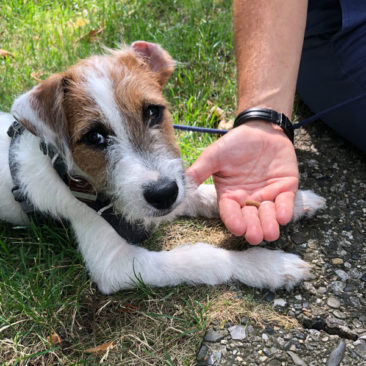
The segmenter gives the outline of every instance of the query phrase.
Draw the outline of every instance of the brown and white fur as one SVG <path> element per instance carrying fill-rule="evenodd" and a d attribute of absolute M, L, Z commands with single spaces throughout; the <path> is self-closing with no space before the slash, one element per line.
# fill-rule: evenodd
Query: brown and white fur
<path fill-rule="evenodd" d="M 130 244 L 120 237 L 109 224 L 94 211 L 73 196 L 51 165 L 50 158 L 42 153 L 39 147 L 40 138 L 56 146 L 66 162 L 70 174 L 82 175 L 100 191 L 111 198 L 116 212 L 122 214 L 131 222 L 138 221 L 149 227 L 180 215 L 214 217 L 218 213 L 215 189 L 209 185 L 203 185 L 195 189 L 188 189 L 166 102 L 162 94 L 162 88 L 175 68 L 172 59 L 159 45 L 138 41 L 125 49 L 82 60 L 63 73 L 55 74 L 15 100 L 11 112 L 27 129 L 17 143 L 15 156 L 19 167 L 18 176 L 21 182 L 21 187 L 38 210 L 54 217 L 67 219 L 71 224 L 90 275 L 104 294 L 135 286 L 137 276 L 150 286 L 169 286 L 181 283 L 214 285 L 232 280 L 238 280 L 250 286 L 274 289 L 281 287 L 291 288 L 308 275 L 308 265 L 296 255 L 257 247 L 244 251 L 229 251 L 203 243 L 181 246 L 169 251 L 152 252 L 142 247 Z M 11 190 L 13 185 L 8 164 L 8 152 L 10 140 L 6 132 L 13 119 L 10 114 L 0 114 L 0 219 L 16 224 L 28 224 L 28 219 L 12 196 Z M 299 191 L 296 197 L 295 218 L 312 214 L 324 205 L 324 200 L 310 191 Z"/>

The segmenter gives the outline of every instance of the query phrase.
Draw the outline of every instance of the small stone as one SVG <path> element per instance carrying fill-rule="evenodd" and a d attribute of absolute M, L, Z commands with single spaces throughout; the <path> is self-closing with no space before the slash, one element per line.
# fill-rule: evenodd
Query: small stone
<path fill-rule="evenodd" d="M 280 366 L 282 365 L 281 361 L 274 359 L 273 359 L 266 365 L 271 366 Z"/>
<path fill-rule="evenodd" d="M 278 306 L 281 307 L 285 307 L 287 303 L 285 299 L 279 298 L 278 298 L 274 300 L 273 305 L 274 307 Z"/>
<path fill-rule="evenodd" d="M 266 301 L 271 302 L 273 301 L 275 297 L 275 293 L 270 291 L 267 291 L 264 297 Z"/>
<path fill-rule="evenodd" d="M 207 346 L 203 345 L 200 349 L 197 355 L 197 361 L 201 361 L 205 360 L 207 354 L 208 348 Z"/>
<path fill-rule="evenodd" d="M 216 352 L 211 355 L 210 356 L 207 362 L 208 365 L 218 365 L 220 361 L 221 357 L 221 352 L 219 351 L 217 352 Z"/>
<path fill-rule="evenodd" d="M 362 358 L 366 359 L 366 342 L 362 340 L 357 340 L 359 341 L 354 342 L 355 346 L 355 350 L 357 354 L 359 354 Z M 356 343 L 358 344 L 355 344 Z"/>
<path fill-rule="evenodd" d="M 338 366 L 341 362 L 343 358 L 345 349 L 345 342 L 342 338 L 336 347 L 331 353 L 328 360 L 327 365 L 328 366 Z"/>
<path fill-rule="evenodd" d="M 362 277 L 362 273 L 356 268 L 351 268 L 349 272 L 349 276 L 354 279 L 360 279 Z"/>
<path fill-rule="evenodd" d="M 291 344 L 289 349 L 291 350 L 289 351 L 296 351 L 296 349 L 297 349 L 295 344 Z"/>
<path fill-rule="evenodd" d="M 330 297 L 329 297 L 327 301 L 327 305 L 333 308 L 339 308 L 340 306 L 340 302 L 336 297 L 332 296 Z"/>
<path fill-rule="evenodd" d="M 342 281 L 347 281 L 349 278 L 348 274 L 344 271 L 340 269 L 336 270 L 335 272 Z"/>
<path fill-rule="evenodd" d="M 353 286 L 349 284 L 347 284 L 344 289 L 344 292 L 353 292 L 355 290 Z"/>
<path fill-rule="evenodd" d="M 318 294 L 321 295 L 325 294 L 327 292 L 327 288 L 325 287 L 319 287 L 317 291 Z"/>
<path fill-rule="evenodd" d="M 269 338 L 268 335 L 265 333 L 262 334 L 262 338 L 264 341 L 268 341 Z"/>
<path fill-rule="evenodd" d="M 361 278 L 362 281 L 366 282 L 366 273 L 364 273 Z"/>
<path fill-rule="evenodd" d="M 301 244 L 307 241 L 307 240 L 305 236 L 302 232 L 296 232 L 291 235 L 291 237 L 292 241 L 296 244 Z"/>
<path fill-rule="evenodd" d="M 292 359 L 294 363 L 294 365 L 299 366 L 307 366 L 305 362 L 295 353 L 291 351 L 287 351 L 287 352 L 290 356 Z"/>
<path fill-rule="evenodd" d="M 224 333 L 211 330 L 208 330 L 205 335 L 204 340 L 208 342 L 217 342 L 222 340 L 225 336 L 225 334 Z"/>
<path fill-rule="evenodd" d="M 245 338 L 246 338 L 246 331 L 244 326 L 238 325 L 236 325 L 229 328 L 228 329 L 233 340 L 241 340 Z"/>
<path fill-rule="evenodd" d="M 344 282 L 340 281 L 334 281 L 329 285 L 329 289 L 335 293 L 336 295 L 340 295 L 343 291 L 346 286 L 346 284 Z"/>
<path fill-rule="evenodd" d="M 342 319 L 346 319 L 346 315 L 342 312 L 338 310 L 335 310 L 333 313 L 337 318 Z"/>
<path fill-rule="evenodd" d="M 256 332 L 253 326 L 251 325 L 250 325 L 247 327 L 248 335 L 252 336 L 255 335 Z"/>
<path fill-rule="evenodd" d="M 333 257 L 332 262 L 334 265 L 339 265 L 343 264 L 343 259 L 339 258 L 334 258 Z"/>
<path fill-rule="evenodd" d="M 242 317 L 241 319 L 241 323 L 242 325 L 246 325 L 247 323 L 247 318 L 246 317 Z"/>
<path fill-rule="evenodd" d="M 351 259 L 354 260 L 358 260 L 360 257 L 361 256 L 357 253 L 352 253 L 351 255 Z"/>
<path fill-rule="evenodd" d="M 301 294 L 297 294 L 299 295 L 295 295 L 295 298 L 300 301 L 301 299 L 302 301 L 302 297 Z"/>
<path fill-rule="evenodd" d="M 305 290 L 314 295 L 317 295 L 317 291 L 311 282 L 305 281 L 304 283 L 303 281 L 303 285 L 305 289 Z"/>

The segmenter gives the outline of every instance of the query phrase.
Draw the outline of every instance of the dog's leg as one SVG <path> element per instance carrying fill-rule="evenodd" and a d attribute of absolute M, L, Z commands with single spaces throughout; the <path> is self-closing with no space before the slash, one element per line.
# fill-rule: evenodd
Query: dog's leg
<path fill-rule="evenodd" d="M 198 216 L 211 218 L 219 216 L 216 191 L 213 185 L 209 184 L 202 184 L 195 190 L 188 194 L 183 204 L 179 207 L 175 213 L 178 216 L 187 216 L 194 217 Z M 295 199 L 293 221 L 296 221 L 302 217 L 311 217 L 320 209 L 325 207 L 326 202 L 324 198 L 316 194 L 310 190 L 298 190 Z"/>
<path fill-rule="evenodd" d="M 113 229 L 99 216 L 85 209 L 83 214 L 71 219 L 72 224 L 79 242 L 80 249 L 92 278 L 103 293 L 111 293 L 122 289 L 134 287 L 138 279 L 151 286 L 170 286 L 182 283 L 195 284 L 208 284 L 213 285 L 223 283 L 232 280 L 238 280 L 250 286 L 274 289 L 281 287 L 289 289 L 308 275 L 308 265 L 295 255 L 256 247 L 246 251 L 229 251 L 206 244 L 201 243 L 174 248 L 170 251 L 152 252 L 144 248 L 131 245 L 119 237 Z"/>

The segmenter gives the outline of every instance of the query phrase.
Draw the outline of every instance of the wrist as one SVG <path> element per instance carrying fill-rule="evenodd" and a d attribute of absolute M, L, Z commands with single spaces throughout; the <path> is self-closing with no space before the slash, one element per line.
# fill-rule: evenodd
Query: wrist
<path fill-rule="evenodd" d="M 234 122 L 234 128 L 238 127 L 254 120 L 258 120 L 279 126 L 290 140 L 293 144 L 294 140 L 294 132 L 293 127 L 291 122 L 286 115 L 283 114 L 271 109 L 263 108 L 255 107 L 257 108 L 250 108 L 243 111 L 238 114 Z"/>

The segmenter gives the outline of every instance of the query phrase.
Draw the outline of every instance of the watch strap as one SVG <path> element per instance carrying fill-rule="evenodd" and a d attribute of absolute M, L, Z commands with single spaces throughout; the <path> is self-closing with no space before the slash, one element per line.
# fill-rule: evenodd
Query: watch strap
<path fill-rule="evenodd" d="M 286 115 L 282 113 L 279 113 L 273 110 L 264 108 L 251 108 L 239 113 L 234 122 L 234 128 L 239 126 L 251 120 L 258 119 L 270 122 L 275 124 L 281 127 L 286 135 L 290 139 L 293 144 L 294 140 L 294 130 L 292 124 Z"/>

